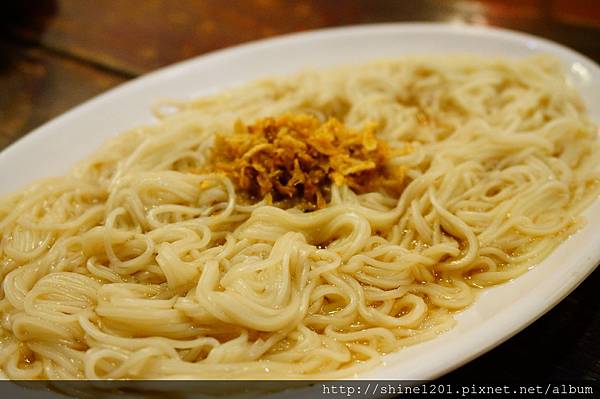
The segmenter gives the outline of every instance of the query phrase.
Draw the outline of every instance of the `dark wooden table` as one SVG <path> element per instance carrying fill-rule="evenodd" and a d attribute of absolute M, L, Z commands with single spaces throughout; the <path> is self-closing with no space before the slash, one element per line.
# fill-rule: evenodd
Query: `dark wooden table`
<path fill-rule="evenodd" d="M 155 0 L 22 0 L 2 3 L 0 7 L 0 150 L 41 124 L 85 100 L 125 81 L 165 65 L 227 46 L 284 33 L 342 25 L 382 22 L 413 21 L 445 21 L 497 26 L 528 32 L 551 39 L 571 47 L 600 63 L 600 2 L 595 0 L 489 0 L 485 1 L 303 0 L 235 0 L 231 1 Z M 570 295 L 551 311 L 519 334 L 487 354 L 446 376 L 444 380 L 480 381 L 493 379 L 499 381 L 532 380 L 539 378 L 579 380 L 586 379 L 600 380 L 600 271 L 596 271 Z"/>

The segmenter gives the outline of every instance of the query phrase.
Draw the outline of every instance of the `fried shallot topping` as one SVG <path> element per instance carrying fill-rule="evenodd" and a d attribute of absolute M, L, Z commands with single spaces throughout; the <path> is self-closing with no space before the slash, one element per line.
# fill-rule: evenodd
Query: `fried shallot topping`
<path fill-rule="evenodd" d="M 359 131 L 351 130 L 334 117 L 323 123 L 313 116 L 287 114 L 279 117 L 269 117 L 257 120 L 254 124 L 245 125 L 240 122 L 236 123 L 233 134 L 217 135 L 213 152 L 213 164 L 216 171 L 223 172 L 232 179 L 238 190 L 242 190 L 246 197 L 256 199 L 266 198 L 268 202 L 280 202 L 310 210 L 326 207 L 331 184 L 341 185 L 345 184 L 358 193 L 363 193 L 382 190 L 398 197 L 403 187 L 404 168 L 390 168 L 388 161 L 392 152 L 386 143 L 375 137 L 376 124 L 369 124 Z"/>

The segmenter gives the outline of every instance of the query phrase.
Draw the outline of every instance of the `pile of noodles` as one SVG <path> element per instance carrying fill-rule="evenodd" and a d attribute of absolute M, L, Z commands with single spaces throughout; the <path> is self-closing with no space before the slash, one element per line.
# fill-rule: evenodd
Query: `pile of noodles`
<path fill-rule="evenodd" d="M 559 62 L 552 58 L 496 59 L 467 57 L 410 58 L 262 80 L 215 96 L 174 103 L 177 113 L 157 112 L 159 122 L 118 136 L 65 176 L 39 181 L 0 201 L 0 371 L 10 379 L 125 378 L 337 378 L 353 375 L 379 365 L 384 354 L 434 337 L 454 326 L 453 313 L 471 305 L 479 288 L 501 283 L 526 272 L 581 226 L 581 210 L 597 197 L 599 146 L 580 97 L 566 84 Z M 333 186 L 327 207 L 311 212 L 239 201 L 233 183 L 223 174 L 188 173 L 205 168 L 216 133 L 227 134 L 238 120 L 249 124 L 258 118 L 288 113 L 316 115 L 322 122 L 332 117 L 357 130 L 367 123 L 378 123 L 377 137 L 393 146 L 397 141 L 410 143 L 412 152 L 392 158 L 391 163 L 406 168 L 407 185 L 398 200 L 376 191 L 358 195 L 345 186 Z"/>

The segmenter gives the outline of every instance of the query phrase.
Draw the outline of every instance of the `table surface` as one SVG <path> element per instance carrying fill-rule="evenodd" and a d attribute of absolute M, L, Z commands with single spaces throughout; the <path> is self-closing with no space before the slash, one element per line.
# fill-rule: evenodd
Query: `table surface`
<path fill-rule="evenodd" d="M 165 65 L 239 43 L 286 33 L 335 26 L 378 22 L 431 21 L 497 26 L 537 34 L 571 47 L 600 63 L 600 2 L 593 0 L 540 0 L 434 1 L 355 0 L 335 1 L 303 0 L 234 0 L 230 1 L 158 0 L 23 0 L 3 3 L 0 21 L 0 150 L 36 127 L 87 99 L 130 79 Z M 600 284 L 600 270 L 597 270 L 560 304 L 523 331 L 495 349 L 442 378 L 443 381 L 461 380 L 466 381 L 528 381 L 540 378 L 567 380 L 600 380 L 600 303 L 596 292 Z"/>

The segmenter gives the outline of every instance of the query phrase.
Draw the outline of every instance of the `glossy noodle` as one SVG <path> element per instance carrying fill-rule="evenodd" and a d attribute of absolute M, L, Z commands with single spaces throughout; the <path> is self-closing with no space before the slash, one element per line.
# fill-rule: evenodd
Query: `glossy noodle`
<path fill-rule="evenodd" d="M 567 84 L 558 60 L 544 56 L 516 60 L 456 56 L 400 59 L 267 79 L 189 102 L 171 101 L 156 108 L 157 122 L 117 136 L 65 176 L 42 180 L 0 200 L 0 327 L 0 370 L 10 379 L 181 378 L 342 378 L 375 368 L 385 354 L 435 337 L 453 327 L 454 313 L 472 304 L 479 289 L 515 278 L 545 258 L 557 246 L 584 223 L 580 212 L 597 197 L 599 184 L 597 130 L 588 117 L 581 99 Z M 380 190 L 358 193 L 344 184 L 330 184 L 325 206 L 312 211 L 272 203 L 266 198 L 245 199 L 229 176 L 209 169 L 215 134 L 230 135 L 235 124 L 288 114 L 316 116 L 321 123 L 333 118 L 358 131 L 371 122 L 378 140 L 409 151 L 393 153 L 388 163 L 405 171 L 405 185 L 397 197 Z"/>

